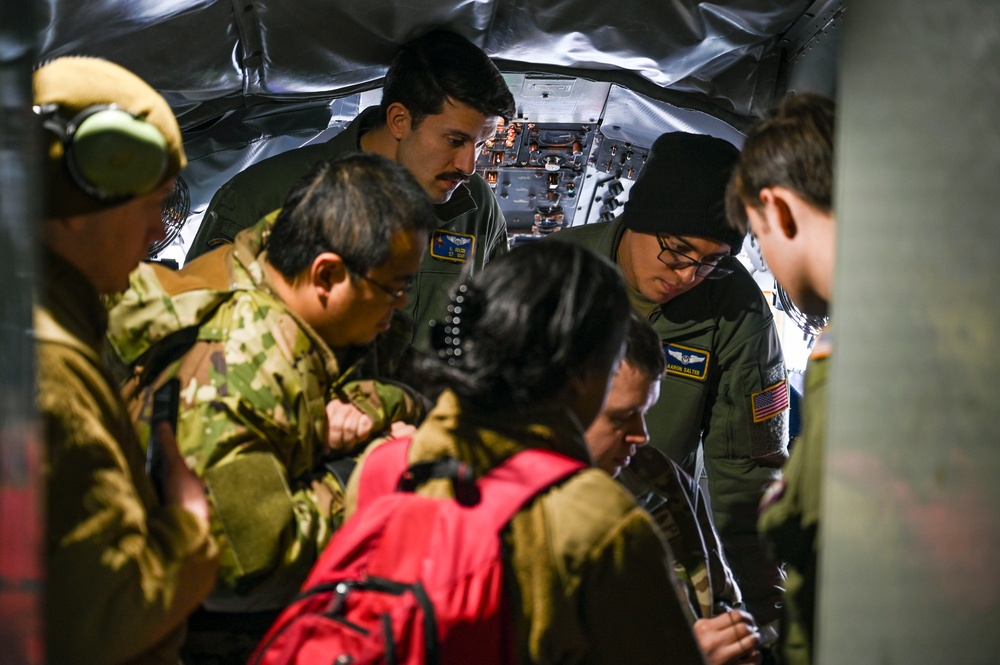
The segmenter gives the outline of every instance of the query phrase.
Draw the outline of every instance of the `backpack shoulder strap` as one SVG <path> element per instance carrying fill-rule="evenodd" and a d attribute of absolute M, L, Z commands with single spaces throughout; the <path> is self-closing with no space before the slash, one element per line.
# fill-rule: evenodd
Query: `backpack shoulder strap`
<path fill-rule="evenodd" d="M 357 510 L 378 497 L 392 493 L 395 489 L 400 478 L 408 467 L 408 453 L 411 441 L 411 437 L 403 437 L 387 441 L 372 449 L 361 468 L 361 474 L 358 485 Z"/>
<path fill-rule="evenodd" d="M 466 508 L 475 519 L 483 520 L 497 532 L 501 531 L 515 514 L 539 493 L 587 467 L 585 463 L 554 451 L 530 448 L 519 452 L 492 469 L 476 482 L 481 496 L 477 504 Z M 385 442 L 371 451 L 362 468 L 358 487 L 357 510 L 379 497 L 394 492 L 401 476 L 408 468 L 408 453 L 411 440 L 409 436 Z"/>
<path fill-rule="evenodd" d="M 471 510 L 481 514 L 476 518 L 491 524 L 497 532 L 503 530 L 514 515 L 539 494 L 587 467 L 585 463 L 560 453 L 544 449 L 530 448 L 519 452 L 492 469 L 477 482 L 482 498 Z"/>

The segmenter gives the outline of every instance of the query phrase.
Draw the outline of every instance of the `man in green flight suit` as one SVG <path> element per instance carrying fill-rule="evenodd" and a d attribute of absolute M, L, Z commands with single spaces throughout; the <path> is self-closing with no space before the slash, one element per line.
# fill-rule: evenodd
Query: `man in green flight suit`
<path fill-rule="evenodd" d="M 220 568 L 217 587 L 191 619 L 183 659 L 191 663 L 244 662 L 279 611 L 297 591 L 340 520 L 346 474 L 326 461 L 342 444 L 329 409 L 361 407 L 380 431 L 393 421 L 415 422 L 423 413 L 420 398 L 399 385 L 378 382 L 368 353 L 375 337 L 388 328 L 395 310 L 405 304 L 407 287 L 418 271 L 430 232 L 437 226 L 431 202 L 408 170 L 379 155 L 357 153 L 337 160 L 321 162 L 291 190 L 283 209 L 238 234 L 232 246 L 202 256 L 177 272 L 147 264 L 131 275 L 130 288 L 110 312 L 109 341 L 120 359 L 134 368 L 135 376 L 126 390 L 141 433 L 149 421 L 151 398 L 157 387 L 176 377 L 181 384 L 176 438 L 188 464 L 206 483 L 213 508 L 212 531 L 220 543 Z"/>
<path fill-rule="evenodd" d="M 832 293 L 836 227 L 832 204 L 834 144 L 834 102 L 811 93 L 788 97 L 749 133 L 740 163 L 727 196 L 727 213 L 734 226 L 746 230 L 748 223 L 772 272 L 802 312 L 826 317 Z M 784 469 L 784 477 L 769 488 L 761 502 L 760 531 L 775 557 L 786 562 L 788 571 L 779 647 L 782 663 L 805 665 L 814 661 L 817 552 L 821 526 L 822 466 L 825 447 L 828 361 L 833 344 L 829 326 L 821 335 L 808 361 L 803 404 L 803 430 Z"/>
<path fill-rule="evenodd" d="M 761 548 L 756 525 L 757 507 L 764 488 L 780 476 L 779 468 L 787 456 L 787 390 L 785 366 L 772 314 L 759 287 L 734 256 L 740 249 L 745 235 L 729 226 L 724 213 L 725 187 L 740 153 L 730 143 L 714 137 L 676 132 L 657 138 L 626 202 L 624 213 L 612 221 L 570 228 L 552 235 L 555 240 L 579 243 L 616 263 L 628 286 L 633 308 L 650 322 L 664 344 L 668 369 L 661 382 L 661 399 L 648 413 L 650 442 L 697 479 L 700 475 L 696 455 L 701 444 L 714 520 L 748 608 L 761 625 L 777 618 L 783 574 Z"/>
<path fill-rule="evenodd" d="M 298 148 L 252 165 L 225 184 L 213 197 L 186 260 L 191 260 L 217 245 L 231 242 L 235 234 L 280 206 L 290 186 L 316 162 L 359 150 L 383 155 L 408 168 L 434 202 L 439 227 L 433 231 L 421 270 L 409 293 L 408 311 L 415 325 L 412 342 L 419 348 L 429 349 L 429 320 L 443 320 L 449 288 L 469 262 L 476 271 L 508 250 L 506 222 L 490 187 L 475 171 L 475 163 L 486 141 L 494 136 L 500 119 L 509 120 L 515 112 L 514 98 L 499 71 L 485 53 L 464 38 L 443 30 L 435 30 L 404 45 L 394 58 L 386 74 L 381 105 L 365 109 L 347 128 L 326 143 Z"/>

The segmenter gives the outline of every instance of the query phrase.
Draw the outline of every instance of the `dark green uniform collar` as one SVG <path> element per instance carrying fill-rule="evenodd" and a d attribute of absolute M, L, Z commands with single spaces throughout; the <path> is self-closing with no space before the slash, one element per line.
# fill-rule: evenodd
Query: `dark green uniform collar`
<path fill-rule="evenodd" d="M 473 197 L 471 191 L 465 183 L 459 185 L 453 193 L 449 201 L 434 206 L 436 217 L 443 222 L 448 222 L 460 216 L 478 209 L 478 205 Z"/>

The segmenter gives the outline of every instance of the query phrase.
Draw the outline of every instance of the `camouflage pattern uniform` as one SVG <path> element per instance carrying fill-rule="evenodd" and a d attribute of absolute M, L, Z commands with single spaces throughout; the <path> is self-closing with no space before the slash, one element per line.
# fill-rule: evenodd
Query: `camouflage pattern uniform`
<path fill-rule="evenodd" d="M 238 235 L 233 245 L 206 255 L 177 272 L 146 264 L 133 273 L 129 289 L 111 311 L 109 339 L 120 360 L 135 370 L 127 392 L 144 441 L 147 436 L 153 390 L 173 376 L 180 378 L 181 394 L 176 438 L 189 466 L 206 481 L 213 510 L 212 531 L 221 546 L 219 584 L 191 625 L 191 642 L 204 638 L 204 651 L 248 654 L 277 611 L 293 596 L 339 522 L 342 509 L 342 484 L 322 460 L 328 431 L 326 402 L 343 394 L 376 417 L 376 428 L 394 419 L 415 421 L 422 413 L 419 403 L 402 387 L 368 381 L 373 363 L 367 357 L 347 368 L 310 326 L 289 310 L 272 289 L 265 270 L 265 242 L 276 213 Z M 184 657 L 197 662 L 215 662 L 187 649 Z"/>
<path fill-rule="evenodd" d="M 781 631 L 778 646 L 781 662 L 788 665 L 808 665 L 813 660 L 818 546 L 821 521 L 822 471 L 826 443 L 827 409 L 827 382 L 829 362 L 833 347 L 832 333 L 829 328 L 822 333 L 809 359 L 803 400 L 803 429 L 783 470 L 784 478 L 769 487 L 762 500 L 759 527 L 764 540 L 774 558 L 787 562 L 788 575 L 781 618 Z"/>
<path fill-rule="evenodd" d="M 689 474 L 697 477 L 696 454 L 701 443 L 709 486 L 709 498 L 715 523 L 748 608 L 761 624 L 776 620 L 781 597 L 782 571 L 764 552 L 757 531 L 757 510 L 764 487 L 781 476 L 779 469 L 760 464 L 759 459 L 784 453 L 787 448 L 788 408 L 755 418 L 755 399 L 786 388 L 786 374 L 780 343 L 769 307 L 759 287 L 740 265 L 733 274 L 720 280 L 710 280 L 660 306 L 649 303 L 630 288 L 634 308 L 647 318 L 663 342 L 669 368 L 661 383 L 661 398 L 647 414 L 650 443 L 679 464 Z M 552 239 L 579 243 L 617 264 L 618 249 L 625 230 L 621 216 L 611 221 L 569 228 L 553 235 Z"/>
<path fill-rule="evenodd" d="M 675 571 L 682 582 L 693 613 L 700 618 L 708 618 L 742 606 L 741 592 L 730 569 L 714 526 L 706 499 L 694 479 L 660 451 L 649 446 L 638 448 L 630 464 L 624 468 L 618 478 L 637 498 L 639 506 L 649 511 L 667 539 L 675 559 Z"/>
<path fill-rule="evenodd" d="M 430 320 L 442 320 L 449 301 L 449 290 L 467 264 L 471 263 L 474 271 L 480 270 L 490 261 L 508 252 L 506 220 L 490 187 L 477 173 L 468 182 L 458 187 L 447 202 L 433 206 L 440 225 L 431 235 L 431 241 L 416 280 L 408 295 L 409 301 L 405 309 L 415 324 L 412 342 L 419 349 L 430 351 Z M 281 206 L 290 188 L 318 162 L 360 151 L 360 136 L 375 125 L 380 107 L 368 107 L 342 131 L 327 142 L 294 149 L 254 164 L 235 176 L 217 192 L 210 203 L 187 256 L 189 262 L 212 248 L 231 242 L 235 234 Z"/>

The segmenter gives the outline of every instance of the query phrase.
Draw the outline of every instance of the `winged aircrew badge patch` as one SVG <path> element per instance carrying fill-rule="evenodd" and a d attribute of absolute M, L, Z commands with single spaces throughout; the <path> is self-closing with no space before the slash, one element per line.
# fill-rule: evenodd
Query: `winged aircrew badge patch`
<path fill-rule="evenodd" d="M 473 235 L 440 230 L 435 230 L 431 239 L 430 253 L 433 258 L 449 261 L 465 263 L 474 257 L 475 239 Z"/>
<path fill-rule="evenodd" d="M 664 350 L 667 361 L 667 373 L 701 381 L 706 378 L 710 356 L 708 351 L 676 344 L 664 344 Z"/>

